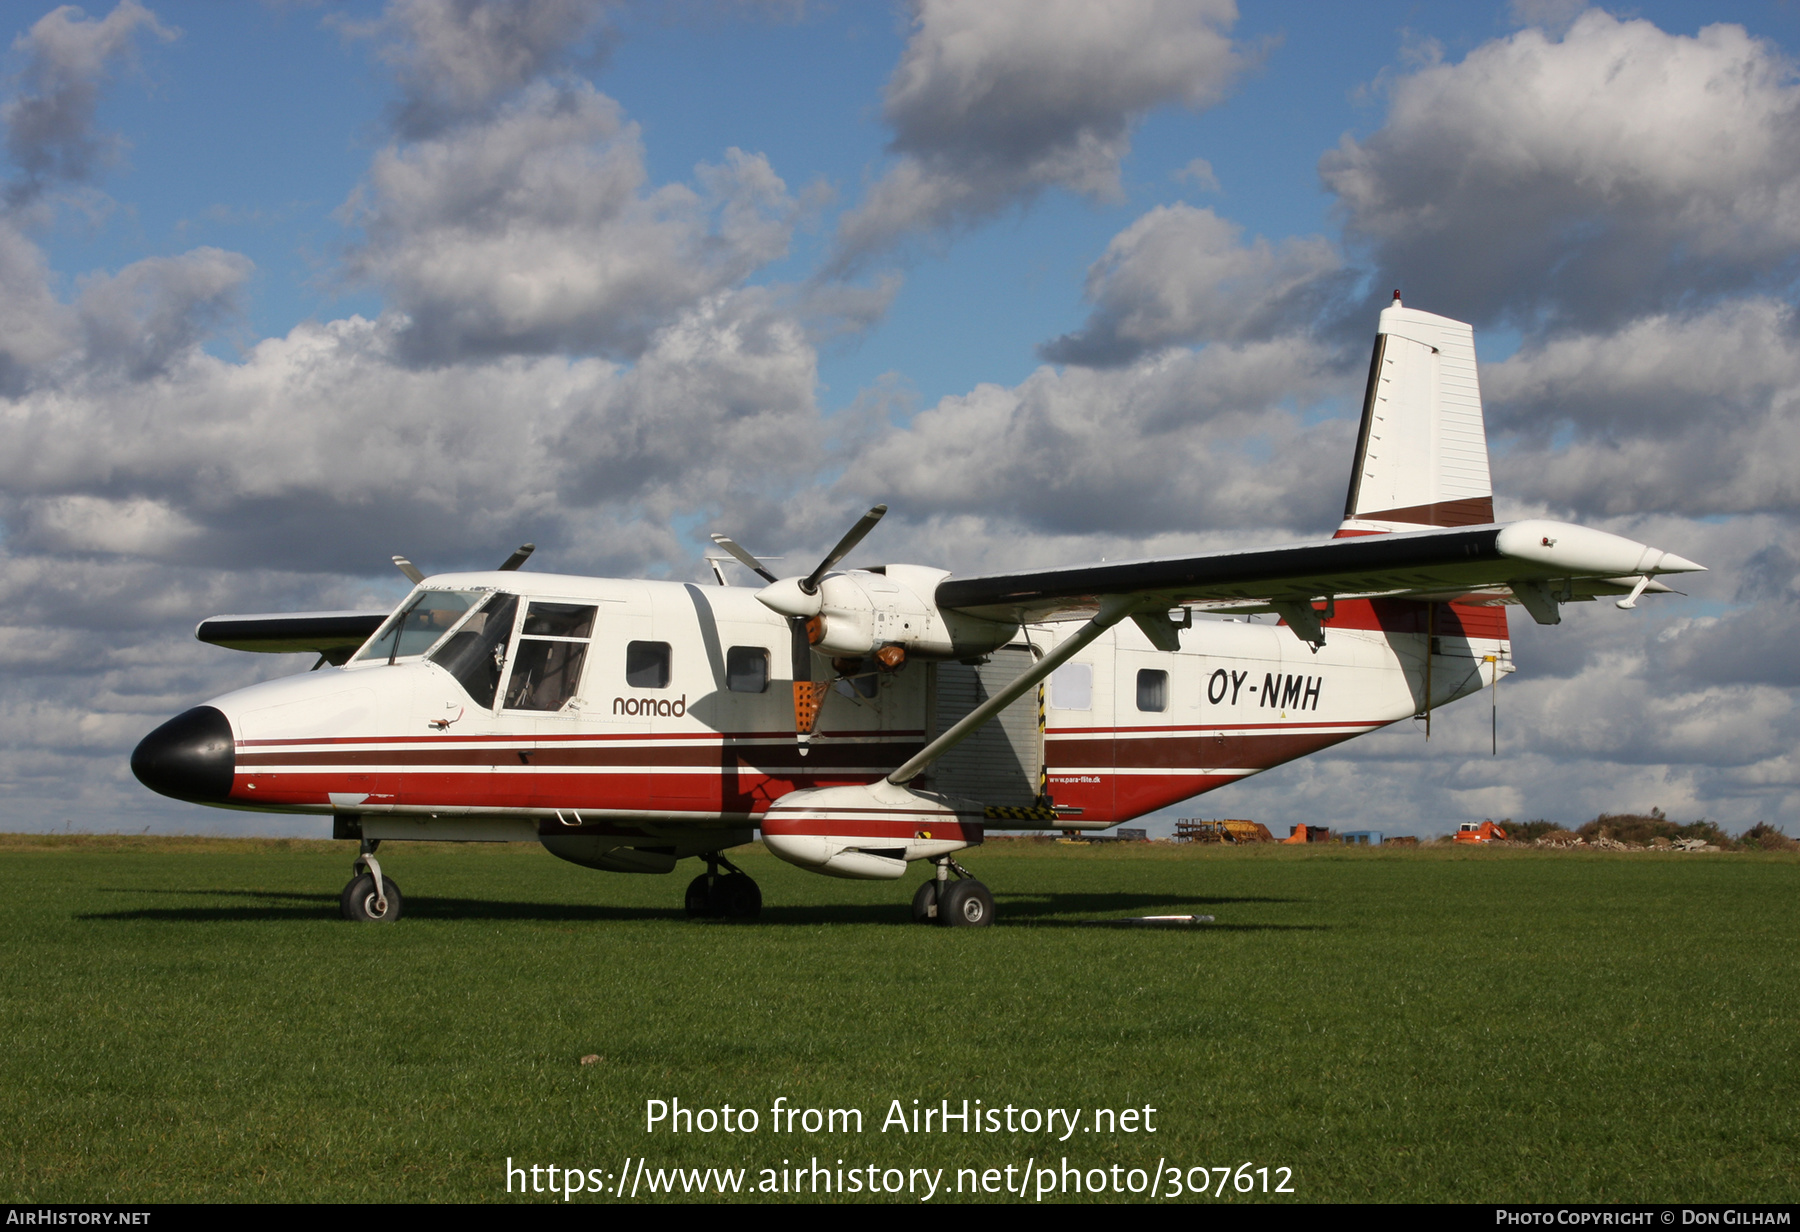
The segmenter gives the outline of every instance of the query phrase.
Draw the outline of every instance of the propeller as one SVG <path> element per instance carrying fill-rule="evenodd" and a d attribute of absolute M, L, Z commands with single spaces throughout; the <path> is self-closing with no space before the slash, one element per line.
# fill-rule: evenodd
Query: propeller
<path fill-rule="evenodd" d="M 535 544 L 525 542 L 497 567 L 499 571 L 518 571 L 535 550 Z M 391 559 L 397 568 L 415 585 L 422 583 L 426 575 L 406 557 L 395 554 Z"/>
<path fill-rule="evenodd" d="M 808 595 L 816 594 L 823 577 L 850 553 L 884 516 L 889 509 L 884 503 L 874 506 L 848 531 L 808 577 L 799 583 L 801 590 Z"/>
<path fill-rule="evenodd" d="M 718 546 L 739 562 L 770 583 L 779 580 L 763 566 L 760 561 L 732 540 L 721 534 L 713 533 L 710 537 Z"/>
<path fill-rule="evenodd" d="M 817 717 L 828 683 L 812 681 L 812 645 L 821 633 L 816 623 L 822 606 L 818 591 L 825 576 L 860 543 L 888 511 L 884 503 L 872 507 L 839 541 L 814 570 L 804 578 L 779 579 L 756 558 L 725 535 L 714 533 L 710 537 L 717 546 L 770 584 L 756 596 L 764 604 L 785 617 L 790 629 L 797 742 L 801 756 L 807 755 Z"/>

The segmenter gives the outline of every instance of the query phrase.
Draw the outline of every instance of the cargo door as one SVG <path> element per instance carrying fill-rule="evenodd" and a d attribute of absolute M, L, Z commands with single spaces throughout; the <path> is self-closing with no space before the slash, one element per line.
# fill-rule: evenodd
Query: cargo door
<path fill-rule="evenodd" d="M 1043 747 L 1038 722 L 1038 690 L 1031 689 L 938 760 L 931 772 L 936 789 L 996 806 L 1029 807 L 1036 802 Z M 1036 659 L 1028 647 L 1012 645 L 996 651 L 977 665 L 948 662 L 937 664 L 933 733 L 941 733 L 1030 668 Z"/>

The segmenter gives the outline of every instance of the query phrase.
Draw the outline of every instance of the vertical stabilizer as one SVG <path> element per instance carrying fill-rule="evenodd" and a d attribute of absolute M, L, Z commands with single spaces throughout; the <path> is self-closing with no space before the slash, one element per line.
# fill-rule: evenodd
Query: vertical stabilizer
<path fill-rule="evenodd" d="M 1381 313 L 1366 392 L 1355 461 L 1340 535 L 1481 524 L 1493 521 L 1492 490 L 1471 325 L 1402 306 L 1397 292 L 1393 304 Z"/>

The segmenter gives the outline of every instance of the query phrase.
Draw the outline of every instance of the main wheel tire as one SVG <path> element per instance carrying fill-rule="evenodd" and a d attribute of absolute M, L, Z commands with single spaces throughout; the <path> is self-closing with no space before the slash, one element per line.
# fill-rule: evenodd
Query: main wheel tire
<path fill-rule="evenodd" d="M 719 915 L 728 919 L 751 921 L 758 917 L 762 903 L 760 888 L 747 874 L 735 873 L 722 877 L 715 887 L 714 900 Z"/>
<path fill-rule="evenodd" d="M 933 877 L 924 882 L 915 893 L 912 902 L 912 918 L 915 923 L 935 923 L 939 914 L 938 893 L 939 882 Z"/>
<path fill-rule="evenodd" d="M 956 927 L 984 927 L 993 923 L 994 903 L 991 895 L 985 886 L 977 880 L 967 879 L 951 883 L 939 897 L 937 921 L 941 926 Z"/>
<path fill-rule="evenodd" d="M 688 885 L 685 896 L 685 909 L 689 918 L 715 918 L 720 914 L 717 903 L 716 882 L 710 873 L 702 873 Z"/>
<path fill-rule="evenodd" d="M 377 905 L 375 879 L 371 873 L 365 872 L 351 879 L 341 896 L 340 903 L 343 916 L 349 920 L 363 922 L 394 922 L 403 914 L 404 899 L 396 882 L 386 876 L 382 877 L 382 896 L 386 901 L 386 910 L 382 912 Z"/>

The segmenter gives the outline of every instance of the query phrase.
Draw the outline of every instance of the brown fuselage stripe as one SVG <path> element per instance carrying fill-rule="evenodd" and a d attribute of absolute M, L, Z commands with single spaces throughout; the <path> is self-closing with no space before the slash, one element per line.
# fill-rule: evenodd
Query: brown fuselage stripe
<path fill-rule="evenodd" d="M 506 767 L 657 766 L 733 767 L 794 770 L 816 767 L 862 766 L 892 760 L 896 765 L 919 750 L 923 744 L 894 742 L 871 745 L 815 746 L 804 760 L 792 746 L 653 746 L 586 748 L 563 746 L 546 747 L 418 749 L 325 749 L 297 752 L 239 752 L 236 763 L 240 770 L 289 766 L 431 766 Z"/>

